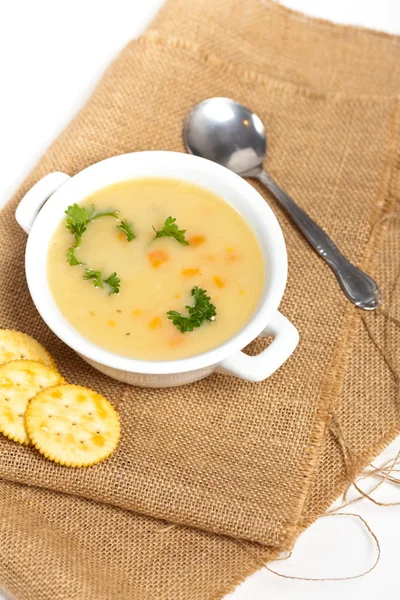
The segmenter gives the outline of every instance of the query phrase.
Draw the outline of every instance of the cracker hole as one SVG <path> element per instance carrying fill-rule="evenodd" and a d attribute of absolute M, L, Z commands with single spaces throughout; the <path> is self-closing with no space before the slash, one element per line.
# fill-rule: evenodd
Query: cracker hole
<path fill-rule="evenodd" d="M 64 404 L 65 409 L 66 408 L 69 408 L 69 404 Z"/>
<path fill-rule="evenodd" d="M 7 402 L 9 402 L 10 398 L 6 397 L 5 400 Z"/>
<path fill-rule="evenodd" d="M 19 417 L 23 418 L 21 417 L 23 417 L 23 413 L 19 413 L 18 416 Z"/>
<path fill-rule="evenodd" d="M 84 440 L 80 440 L 80 443 L 83 444 L 84 442 Z"/>
<path fill-rule="evenodd" d="M 96 434 L 100 434 L 100 431 L 98 430 L 97 429 Z"/>
<path fill-rule="evenodd" d="M 75 422 L 70 423 L 73 425 L 71 426 L 75 426 L 78 424 Z"/>
<path fill-rule="evenodd" d="M 88 416 L 92 416 L 93 413 L 92 412 L 88 412 Z"/>

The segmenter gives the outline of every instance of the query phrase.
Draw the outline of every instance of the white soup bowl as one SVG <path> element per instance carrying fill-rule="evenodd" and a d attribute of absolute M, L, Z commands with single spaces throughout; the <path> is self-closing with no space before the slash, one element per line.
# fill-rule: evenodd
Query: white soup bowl
<path fill-rule="evenodd" d="M 298 333 L 295 327 L 277 310 L 286 285 L 287 273 L 287 254 L 282 231 L 272 211 L 257 191 L 247 182 L 226 168 L 205 159 L 181 153 L 161 151 L 148 151 L 115 156 L 88 167 L 73 177 L 59 172 L 50 173 L 33 186 L 21 201 L 16 211 L 16 221 L 29 234 L 26 249 L 26 276 L 33 302 L 43 319 L 54 333 L 93 367 L 114 378 L 133 385 L 148 387 L 164 387 L 188 384 L 216 372 L 235 376 L 253 382 L 263 381 L 277 370 L 293 352 L 298 342 Z M 65 217 L 64 211 L 73 203 L 79 203 L 87 196 L 100 188 L 122 181 L 139 177 L 156 177 L 180 179 L 203 187 L 219 195 L 242 215 L 255 234 L 262 248 L 266 267 L 265 283 L 259 304 L 245 326 L 224 343 L 206 352 L 178 360 L 154 361 L 133 359 L 108 351 L 85 338 L 64 317 L 53 298 L 47 277 L 47 254 L 50 241 L 56 228 Z M 242 352 L 243 348 L 258 336 L 274 336 L 271 344 L 257 356 L 249 356 Z"/>

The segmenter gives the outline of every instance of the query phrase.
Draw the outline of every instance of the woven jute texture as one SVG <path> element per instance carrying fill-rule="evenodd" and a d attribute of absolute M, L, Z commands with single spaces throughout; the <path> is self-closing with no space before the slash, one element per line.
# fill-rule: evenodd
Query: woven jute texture
<path fill-rule="evenodd" d="M 180 389 L 158 390 L 131 388 L 99 374 L 59 341 L 38 317 L 26 286 L 23 266 L 26 237 L 16 224 L 13 216 L 17 202 L 33 183 L 50 171 L 61 170 L 71 175 L 108 156 L 139 150 L 161 149 L 184 151 L 181 134 L 183 119 L 193 104 L 209 96 L 224 95 L 245 103 L 260 115 L 270 136 L 266 168 L 328 232 L 350 258 L 377 278 L 386 300 L 393 299 L 392 314 L 400 316 L 394 285 L 400 265 L 400 222 L 393 218 L 399 193 L 399 147 L 400 39 L 309 19 L 268 2 L 223 0 L 171 0 L 142 37 L 130 43 L 106 72 L 88 103 L 56 140 L 0 216 L 0 326 L 30 332 L 53 353 L 65 378 L 103 393 L 117 406 L 122 422 L 122 440 L 115 454 L 105 462 L 89 469 L 67 469 L 47 461 L 31 449 L 0 438 L 0 583 L 19 600 L 219 599 L 259 566 L 252 549 L 266 561 L 292 546 L 303 528 L 320 515 L 350 479 L 330 421 L 337 420 L 352 456 L 354 476 L 400 429 L 396 384 L 384 358 L 369 337 L 359 312 L 346 301 L 328 267 L 320 260 L 270 197 L 260 188 L 282 225 L 289 253 L 289 279 L 281 310 L 300 330 L 301 344 L 288 362 L 268 381 L 255 385 L 219 374 Z M 371 313 L 368 323 L 382 344 L 396 346 L 396 330 L 380 316 Z M 257 339 L 246 351 L 257 354 L 266 343 Z"/>

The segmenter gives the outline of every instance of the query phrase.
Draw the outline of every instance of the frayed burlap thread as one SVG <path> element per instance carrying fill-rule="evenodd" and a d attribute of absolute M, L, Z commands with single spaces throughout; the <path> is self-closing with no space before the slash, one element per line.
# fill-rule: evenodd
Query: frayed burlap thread
<path fill-rule="evenodd" d="M 220 598 L 260 565 L 241 544 L 249 544 L 266 561 L 291 548 L 302 529 L 320 514 L 347 484 L 342 453 L 330 429 L 332 413 L 337 416 L 351 450 L 361 468 L 399 431 L 394 385 L 389 370 L 365 334 L 360 313 L 345 300 L 332 274 L 261 187 L 281 222 L 289 252 L 289 281 L 281 309 L 300 329 L 301 343 L 293 356 L 271 379 L 256 385 L 219 375 L 182 388 L 167 390 L 132 389 L 97 373 L 52 335 L 35 311 L 26 286 L 22 263 L 26 239 L 12 218 L 17 202 L 35 181 L 53 169 L 73 174 L 107 156 L 139 150 L 158 149 L 184 151 L 181 134 L 183 119 L 192 105 L 208 96 L 225 95 L 246 103 L 262 117 L 269 135 L 268 170 L 335 239 L 346 254 L 378 279 L 384 293 L 391 288 L 400 251 L 399 231 L 384 229 L 380 236 L 372 235 L 375 223 L 394 209 L 399 196 L 398 171 L 400 48 L 398 38 L 311 21 L 267 2 L 222 0 L 193 3 L 171 0 L 148 32 L 129 44 L 104 75 L 91 99 L 53 144 L 0 216 L 1 287 L 0 326 L 30 332 L 52 351 L 65 377 L 104 393 L 119 409 L 123 436 L 117 452 L 108 461 L 89 469 L 64 469 L 43 459 L 35 451 L 0 438 L 0 501 L 2 534 L 0 538 L 0 582 L 19 600 L 167 598 L 191 600 Z M 265 342 L 256 340 L 247 351 L 259 352 Z"/>

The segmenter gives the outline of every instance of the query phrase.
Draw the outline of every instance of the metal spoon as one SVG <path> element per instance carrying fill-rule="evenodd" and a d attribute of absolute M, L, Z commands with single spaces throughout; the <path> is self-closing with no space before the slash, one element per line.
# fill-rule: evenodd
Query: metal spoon
<path fill-rule="evenodd" d="M 184 142 L 189 153 L 212 160 L 230 169 L 241 176 L 255 178 L 262 182 L 287 212 L 314 249 L 332 268 L 346 296 L 357 306 L 366 310 L 376 309 L 381 299 L 378 287 L 374 280 L 347 260 L 329 237 L 263 169 L 263 162 L 266 156 L 267 142 L 264 127 L 259 117 L 242 105 L 230 99 L 217 97 L 205 100 L 194 107 L 187 116 L 184 125 Z"/>

